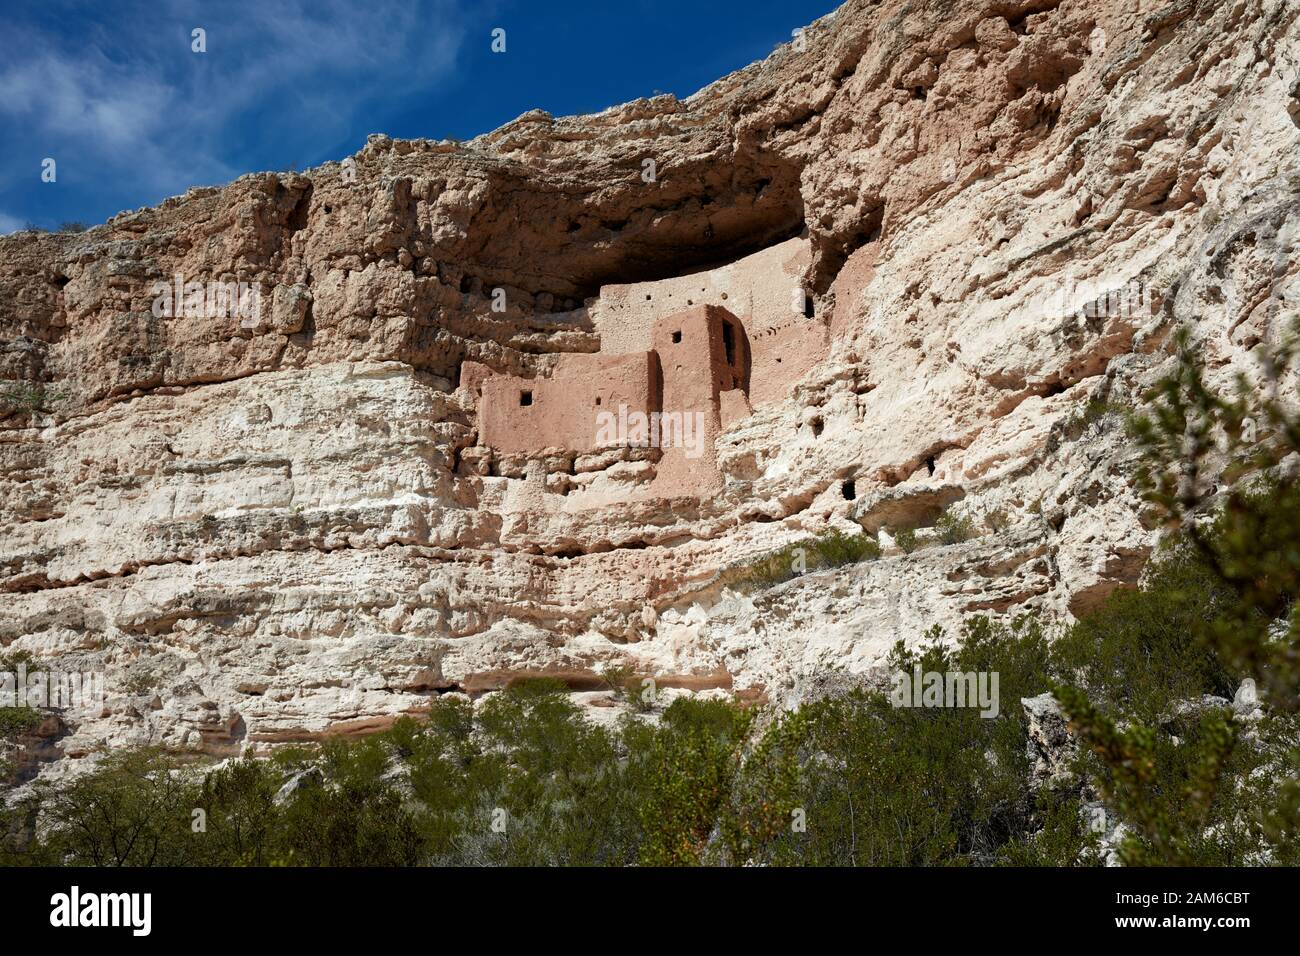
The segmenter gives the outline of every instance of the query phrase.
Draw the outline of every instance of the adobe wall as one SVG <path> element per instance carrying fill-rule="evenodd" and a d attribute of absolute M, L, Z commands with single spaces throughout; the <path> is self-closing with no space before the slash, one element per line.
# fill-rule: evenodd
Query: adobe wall
<path fill-rule="evenodd" d="M 698 305 L 657 319 L 651 331 L 651 348 L 657 353 L 662 376 L 661 410 L 666 414 L 690 415 L 693 428 L 699 429 L 690 448 L 665 441 L 652 490 L 664 496 L 698 494 L 715 488 L 721 483 L 716 463 L 715 443 L 722 426 L 722 396 L 734 393 L 744 397 L 750 381 L 750 347 L 742 322 L 726 308 L 712 305 Z M 729 400 L 729 410 L 736 406 Z"/>
<path fill-rule="evenodd" d="M 482 379 L 479 407 L 479 443 L 504 454 L 535 453 L 551 448 L 585 452 L 596 449 L 597 416 L 603 409 L 617 413 L 620 405 L 646 413 L 659 410 L 658 364 L 652 352 L 625 355 L 569 354 L 561 356 L 550 378 L 529 378 L 491 373 Z"/>
<path fill-rule="evenodd" d="M 722 268 L 652 282 L 602 286 L 599 301 L 591 308 L 592 319 L 601 338 L 601 354 L 631 353 L 652 349 L 655 324 L 681 310 L 702 304 L 725 307 L 741 320 L 751 343 L 749 401 L 755 406 L 787 398 L 793 385 L 829 352 L 829 331 L 823 317 L 806 318 L 797 298 L 812 253 L 807 239 L 796 238 L 773 246 Z"/>

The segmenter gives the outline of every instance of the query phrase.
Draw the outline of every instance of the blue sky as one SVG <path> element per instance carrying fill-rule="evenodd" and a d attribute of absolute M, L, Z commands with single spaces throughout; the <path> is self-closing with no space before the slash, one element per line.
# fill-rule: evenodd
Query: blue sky
<path fill-rule="evenodd" d="M 224 183 L 248 171 L 308 167 L 355 152 L 373 131 L 405 138 L 471 138 L 536 107 L 560 115 L 595 111 L 659 91 L 686 96 L 713 80 L 768 54 L 793 31 L 836 8 L 836 0 L 603 0 L 251 0 L 63 1 L 7 3 L 0 46 L 0 234 L 32 222 L 49 229 L 71 219 L 96 224 L 120 211 L 153 204 L 193 186 Z M 506 30 L 506 53 L 491 52 L 492 30 Z M 206 30 L 206 53 L 191 51 L 193 29 Z M 41 182 L 42 162 L 56 160 L 56 182 Z"/>

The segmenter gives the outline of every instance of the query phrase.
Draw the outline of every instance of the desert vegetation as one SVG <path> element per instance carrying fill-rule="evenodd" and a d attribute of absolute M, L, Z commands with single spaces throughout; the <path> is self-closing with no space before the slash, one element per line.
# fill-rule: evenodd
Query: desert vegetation
<path fill-rule="evenodd" d="M 762 557 L 744 567 L 738 575 L 738 582 L 743 586 L 758 588 L 770 587 L 793 579 L 807 572 L 837 568 L 880 558 L 881 548 L 874 536 L 864 534 L 848 534 L 837 529 L 825 535 L 797 542 Z"/>

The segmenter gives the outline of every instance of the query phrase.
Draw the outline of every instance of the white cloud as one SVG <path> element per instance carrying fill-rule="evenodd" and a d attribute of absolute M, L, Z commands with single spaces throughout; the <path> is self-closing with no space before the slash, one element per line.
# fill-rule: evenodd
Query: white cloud
<path fill-rule="evenodd" d="M 177 1 L 163 7 L 118 7 L 98 25 L 79 24 L 77 40 L 23 23 L 11 23 L 7 47 L 12 53 L 0 66 L 0 135 L 21 148 L 5 150 L 0 169 L 7 177 L 39 176 L 38 161 L 48 155 L 58 160 L 60 181 L 68 181 L 70 170 L 86 171 L 150 203 L 196 184 L 219 184 L 247 171 L 248 153 L 278 156 L 264 165 L 310 162 L 357 130 L 357 117 L 381 115 L 453 70 L 465 27 L 458 0 L 370 0 L 360 5 L 340 0 L 296 0 L 280 4 L 253 0 L 219 6 Z M 190 51 L 190 31 L 196 26 L 206 29 L 207 53 Z"/>

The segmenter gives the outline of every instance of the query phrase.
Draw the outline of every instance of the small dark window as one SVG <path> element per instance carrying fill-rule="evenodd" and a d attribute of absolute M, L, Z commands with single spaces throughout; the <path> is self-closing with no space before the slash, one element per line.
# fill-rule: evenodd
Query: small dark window
<path fill-rule="evenodd" d="M 810 319 L 815 318 L 815 305 L 811 296 L 806 293 L 804 295 L 804 317 Z"/>
<path fill-rule="evenodd" d="M 602 399 L 599 395 L 595 399 L 595 405 L 599 407 L 602 403 Z"/>
<path fill-rule="evenodd" d="M 736 365 L 735 333 L 734 329 L 730 323 L 724 321 L 722 329 L 723 340 L 727 364 L 733 367 Z"/>
<path fill-rule="evenodd" d="M 675 345 L 681 343 L 682 339 L 682 332 L 680 330 L 672 332 L 672 341 Z"/>
<path fill-rule="evenodd" d="M 332 211 L 332 206 L 326 204 L 324 207 L 324 211 L 328 216 Z"/>
<path fill-rule="evenodd" d="M 856 497 L 856 489 L 854 480 L 847 480 L 842 483 L 842 495 L 847 500 L 854 500 Z"/>
<path fill-rule="evenodd" d="M 531 390 L 520 391 L 519 402 L 520 406 L 531 406 L 533 402 L 533 394 Z"/>

